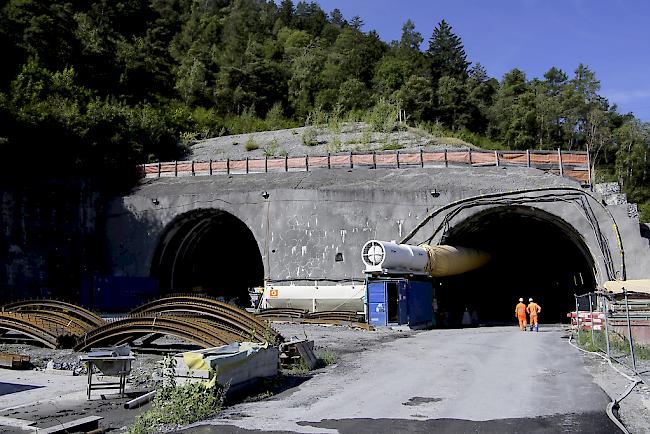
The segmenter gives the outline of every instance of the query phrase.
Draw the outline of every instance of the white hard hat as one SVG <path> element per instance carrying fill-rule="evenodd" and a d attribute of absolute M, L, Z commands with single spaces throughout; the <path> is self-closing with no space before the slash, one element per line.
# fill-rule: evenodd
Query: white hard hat
<path fill-rule="evenodd" d="M 533 300 L 533 298 L 529 298 L 529 301 L 532 302 Z"/>
<path fill-rule="evenodd" d="M 519 301 L 522 302 L 524 301 L 523 298 L 519 298 Z"/>

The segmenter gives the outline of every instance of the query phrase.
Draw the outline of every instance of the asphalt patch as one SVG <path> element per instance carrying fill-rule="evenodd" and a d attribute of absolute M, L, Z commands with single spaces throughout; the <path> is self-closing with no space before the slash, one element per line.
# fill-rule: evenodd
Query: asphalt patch
<path fill-rule="evenodd" d="M 429 403 L 434 403 L 442 401 L 442 398 L 426 397 L 412 397 L 406 402 L 402 403 L 402 405 L 409 406 L 417 406 Z"/>
<path fill-rule="evenodd" d="M 592 412 L 590 413 L 557 415 L 531 418 L 520 418 L 480 421 L 474 421 L 458 419 L 439 419 L 417 420 L 393 419 L 351 419 L 331 420 L 327 419 L 320 422 L 297 422 L 301 426 L 334 429 L 341 434 L 391 434 L 395 433 L 406 434 L 513 434 L 543 434 L 570 433 L 610 434 L 618 432 L 618 428 L 611 422 L 604 412 Z M 253 433 L 286 434 L 291 431 L 273 431 L 251 430 L 228 425 L 202 425 L 180 431 L 187 434 L 238 434 Z"/>
<path fill-rule="evenodd" d="M 299 425 L 323 428 L 336 429 L 341 434 L 364 434 L 387 433 L 422 434 L 436 433 L 455 434 L 473 434 L 477 433 L 492 434 L 537 434 L 574 433 L 578 432 L 594 434 L 609 434 L 617 432 L 618 429 L 603 412 L 558 415 L 530 418 L 520 418 L 480 421 L 474 421 L 458 419 L 439 419 L 417 420 L 393 419 L 358 419 L 324 420 L 320 422 L 299 422 Z"/>

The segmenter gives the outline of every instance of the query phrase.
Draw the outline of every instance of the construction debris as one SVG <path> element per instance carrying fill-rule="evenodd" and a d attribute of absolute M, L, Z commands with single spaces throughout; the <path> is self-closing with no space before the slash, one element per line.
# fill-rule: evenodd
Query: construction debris
<path fill-rule="evenodd" d="M 30 362 L 30 356 L 4 352 L 0 352 L 0 367 L 12 369 L 23 369 L 29 366 Z"/>
<path fill-rule="evenodd" d="M 257 379 L 276 376 L 278 367 L 278 349 L 269 345 L 252 342 L 242 342 L 218 347 L 178 354 L 174 357 L 175 365 L 173 374 L 177 385 L 195 381 L 214 382 L 223 385 L 230 385 L 230 391 L 240 389 Z"/>
<path fill-rule="evenodd" d="M 314 340 L 295 339 L 280 345 L 280 364 L 282 368 L 290 369 L 298 365 L 302 359 L 309 370 L 313 370 L 317 365 L 317 360 L 313 352 L 314 344 Z"/>

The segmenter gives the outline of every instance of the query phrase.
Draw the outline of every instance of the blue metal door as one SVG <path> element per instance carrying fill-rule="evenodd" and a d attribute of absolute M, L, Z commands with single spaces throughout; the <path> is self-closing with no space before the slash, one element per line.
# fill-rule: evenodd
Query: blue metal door
<path fill-rule="evenodd" d="M 400 280 L 398 288 L 398 324 L 408 324 L 408 281 L 404 280 Z"/>
<path fill-rule="evenodd" d="M 387 310 L 386 289 L 385 282 L 381 281 L 382 282 L 372 282 L 368 284 L 368 310 L 369 324 L 379 326 L 384 326 L 388 325 Z"/>

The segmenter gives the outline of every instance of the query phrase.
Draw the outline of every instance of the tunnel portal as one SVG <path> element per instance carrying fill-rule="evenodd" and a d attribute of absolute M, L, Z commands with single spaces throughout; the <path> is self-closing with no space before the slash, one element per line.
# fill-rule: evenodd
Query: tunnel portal
<path fill-rule="evenodd" d="M 454 327 L 461 325 L 465 309 L 481 324 L 511 324 L 515 322 L 514 309 L 520 297 L 524 298 L 526 303 L 532 298 L 543 307 L 539 322 L 546 323 L 567 322 L 566 314 L 575 308 L 573 293 L 581 294 L 592 290 L 596 285 L 594 262 L 583 239 L 574 228 L 559 218 L 539 209 L 520 206 L 509 206 L 492 208 L 478 213 L 451 228 L 441 242 L 445 244 L 483 249 L 491 255 L 491 261 L 481 268 L 461 275 L 437 279 L 436 297 L 439 309 L 440 325 Z"/>
<path fill-rule="evenodd" d="M 223 298 L 226 302 L 233 302 L 241 306 L 250 306 L 248 288 L 264 285 L 264 268 L 258 245 L 254 236 L 246 224 L 231 214 L 217 209 L 200 209 L 183 214 L 170 223 L 160 238 L 151 267 L 151 275 L 157 279 L 162 294 L 179 293 L 199 293 Z"/>

